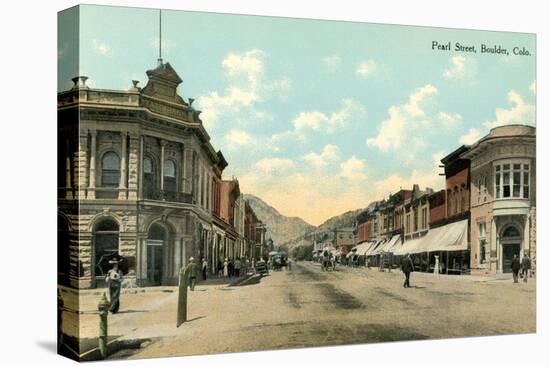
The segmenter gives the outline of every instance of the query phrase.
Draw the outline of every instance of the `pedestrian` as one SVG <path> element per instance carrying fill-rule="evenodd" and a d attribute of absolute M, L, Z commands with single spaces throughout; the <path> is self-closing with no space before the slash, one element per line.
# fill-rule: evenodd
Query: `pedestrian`
<path fill-rule="evenodd" d="M 217 265 L 217 274 L 218 278 L 222 277 L 223 275 L 223 271 L 224 267 L 222 263 L 221 259 L 219 259 Z"/>
<path fill-rule="evenodd" d="M 403 284 L 403 287 L 408 288 L 410 287 L 410 273 L 414 271 L 414 265 L 412 260 L 410 256 L 410 254 L 406 254 L 401 263 L 401 268 L 405 276 L 405 280 Z"/>
<path fill-rule="evenodd" d="M 203 258 L 202 259 L 202 266 L 201 271 L 202 269 L 202 274 L 203 280 L 206 280 L 207 278 L 207 271 L 208 265 L 207 261 Z"/>
<path fill-rule="evenodd" d="M 233 277 L 234 275 L 234 265 L 233 260 L 229 260 L 228 267 L 228 277 Z"/>
<path fill-rule="evenodd" d="M 525 252 L 523 258 L 521 262 L 521 270 L 522 272 L 523 282 L 527 282 L 528 280 L 529 272 L 531 268 L 531 261 L 529 257 L 527 252 Z"/>
<path fill-rule="evenodd" d="M 114 257 L 108 263 L 113 265 L 113 268 L 108 271 L 106 275 L 105 280 L 109 288 L 110 298 L 110 306 L 109 310 L 112 314 L 116 314 L 119 310 L 120 304 L 120 293 L 122 281 L 122 273 L 119 266 L 120 259 Z"/>
<path fill-rule="evenodd" d="M 518 274 L 521 267 L 521 265 L 517 254 L 514 254 L 514 257 L 511 263 L 511 267 L 513 274 L 513 279 L 514 283 L 518 283 Z"/>
<path fill-rule="evenodd" d="M 228 271 L 229 269 L 229 262 L 227 258 L 225 258 L 223 265 L 223 275 L 224 277 L 228 277 L 229 275 Z"/>
<path fill-rule="evenodd" d="M 190 257 L 188 266 L 189 268 L 188 274 L 189 278 L 188 279 L 190 290 L 193 291 L 196 284 L 196 281 L 198 270 L 197 264 L 195 262 L 193 257 Z"/>
<path fill-rule="evenodd" d="M 235 261 L 235 266 L 234 264 L 235 271 L 235 275 L 236 277 L 240 277 L 241 263 L 241 261 L 238 257 Z"/>

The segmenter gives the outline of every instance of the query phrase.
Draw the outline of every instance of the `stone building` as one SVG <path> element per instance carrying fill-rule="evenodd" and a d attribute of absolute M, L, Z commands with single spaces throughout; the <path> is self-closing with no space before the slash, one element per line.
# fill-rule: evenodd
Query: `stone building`
<path fill-rule="evenodd" d="M 177 284 L 179 270 L 191 256 L 198 258 L 211 255 L 214 249 L 215 205 L 219 203 L 215 184 L 227 164 L 220 152 L 215 151 L 199 116 L 201 112 L 192 108 L 193 99 L 185 100 L 176 91 L 182 80 L 170 64 L 160 62 L 155 69 L 147 71 L 148 81 L 144 88 L 139 88 L 137 80 L 129 90 L 115 90 L 93 89 L 86 86 L 86 77 L 74 78 L 74 88 L 58 94 L 59 152 L 59 250 L 60 256 L 59 277 L 61 283 L 80 288 L 102 286 L 109 259 L 116 254 L 123 256 L 128 270 L 127 279 L 132 279 L 140 286 Z"/>
<path fill-rule="evenodd" d="M 511 272 L 510 265 L 514 255 L 521 256 L 527 252 L 532 260 L 533 267 L 536 267 L 536 180 L 536 128 L 523 125 L 510 125 L 495 128 L 461 154 L 461 158 L 469 160 L 471 167 L 471 181 L 472 193 L 470 202 L 471 208 L 471 271 L 476 274 L 493 274 Z"/>

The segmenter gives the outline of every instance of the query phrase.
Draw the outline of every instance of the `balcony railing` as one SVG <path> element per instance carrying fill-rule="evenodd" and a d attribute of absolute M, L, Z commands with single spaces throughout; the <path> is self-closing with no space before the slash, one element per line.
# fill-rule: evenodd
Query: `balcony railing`
<path fill-rule="evenodd" d="M 147 200 L 165 201 L 192 204 L 194 204 L 193 195 L 188 193 L 176 192 L 160 190 L 155 190 L 157 191 L 152 191 L 144 193 L 143 198 Z"/>

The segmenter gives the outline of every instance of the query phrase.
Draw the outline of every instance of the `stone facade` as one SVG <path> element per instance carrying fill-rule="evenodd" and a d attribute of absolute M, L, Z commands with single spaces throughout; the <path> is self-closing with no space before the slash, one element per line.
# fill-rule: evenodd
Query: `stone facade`
<path fill-rule="evenodd" d="M 148 84 L 140 89 L 137 82 L 127 91 L 91 89 L 85 85 L 86 78 L 74 78 L 74 88 L 58 95 L 59 150 L 59 213 L 58 217 L 60 240 L 58 245 L 60 256 L 59 283 L 79 288 L 95 287 L 102 285 L 109 258 L 116 254 L 121 255 L 128 273 L 125 278 L 142 286 L 177 284 L 179 270 L 193 257 L 197 259 L 208 258 L 212 272 L 214 267 L 213 255 L 224 251 L 224 255 L 240 256 L 239 250 L 227 252 L 226 231 L 232 232 L 234 243 L 238 235 L 234 229 L 219 223 L 220 192 L 215 182 L 217 176 L 218 182 L 227 163 L 221 153 L 214 150 L 197 111 L 192 107 L 192 100 L 185 101 L 175 90 L 182 81 L 170 64 L 160 62 L 157 68 L 147 71 Z"/>

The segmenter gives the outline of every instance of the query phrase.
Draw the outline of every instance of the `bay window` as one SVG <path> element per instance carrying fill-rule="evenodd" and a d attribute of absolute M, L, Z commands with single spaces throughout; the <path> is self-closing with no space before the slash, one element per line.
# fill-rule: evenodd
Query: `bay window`
<path fill-rule="evenodd" d="M 507 162 L 502 164 L 498 163 L 495 166 L 495 178 L 494 182 L 495 192 L 495 199 L 519 198 L 523 198 L 527 199 L 529 196 L 529 164 L 525 164 L 520 162 Z"/>

